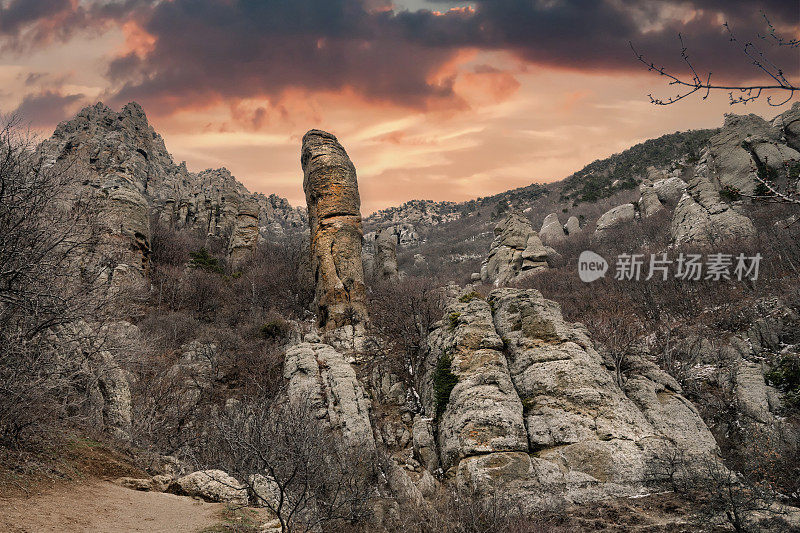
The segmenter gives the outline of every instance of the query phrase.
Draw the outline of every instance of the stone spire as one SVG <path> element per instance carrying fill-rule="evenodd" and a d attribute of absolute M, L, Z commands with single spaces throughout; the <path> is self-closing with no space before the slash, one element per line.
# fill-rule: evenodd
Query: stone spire
<path fill-rule="evenodd" d="M 312 268 L 316 283 L 316 302 L 318 327 L 324 332 L 342 333 L 355 339 L 363 335 L 364 327 L 367 318 L 363 268 L 361 254 L 363 234 L 360 211 L 360 200 L 355 169 L 346 152 L 334 135 L 323 131 L 311 130 L 303 138 L 301 156 L 310 230 L 310 245 Z"/>

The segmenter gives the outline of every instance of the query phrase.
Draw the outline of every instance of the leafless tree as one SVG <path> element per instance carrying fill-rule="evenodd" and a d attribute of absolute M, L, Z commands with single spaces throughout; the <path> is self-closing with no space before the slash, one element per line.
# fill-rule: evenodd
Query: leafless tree
<path fill-rule="evenodd" d="M 674 97 L 659 98 L 649 94 L 650 102 L 656 105 L 670 105 L 682 100 L 695 93 L 703 94 L 702 99 L 706 100 L 712 91 L 728 91 L 730 104 L 746 104 L 759 98 L 765 93 L 780 93 L 780 97 L 775 101 L 772 94 L 767 96 L 768 105 L 779 106 L 789 102 L 800 88 L 793 82 L 787 78 L 785 70 L 772 62 L 761 48 L 753 41 L 742 42 L 736 37 L 728 23 L 723 24 L 731 42 L 739 48 L 750 62 L 771 81 L 763 84 L 747 85 L 729 85 L 712 83 L 712 71 L 701 75 L 692 63 L 682 35 L 678 34 L 680 45 L 680 55 L 689 72 L 689 77 L 675 73 L 664 66 L 658 66 L 637 50 L 631 41 L 629 44 L 637 60 L 649 70 L 667 78 L 669 85 L 678 87 L 679 91 Z M 780 36 L 764 12 L 761 13 L 768 27 L 768 35 L 758 35 L 762 43 L 772 46 L 797 48 L 800 44 L 797 39 L 786 39 Z"/>
<path fill-rule="evenodd" d="M 278 400 L 260 399 L 230 405 L 219 415 L 198 455 L 200 462 L 226 470 L 246 484 L 255 503 L 268 508 L 278 516 L 283 531 L 311 531 L 323 525 L 357 523 L 368 515 L 367 504 L 375 487 L 374 458 L 364 456 L 358 449 L 348 448 L 316 416 L 311 406 L 306 403 L 287 401 L 283 396 Z"/>
<path fill-rule="evenodd" d="M 70 163 L 49 163 L 36 148 L 35 139 L 21 127 L 19 118 L 10 118 L 0 126 L 0 347 L 0 444 L 15 445 L 28 432 L 47 422 L 68 418 L 78 412 L 76 392 L 90 377 L 86 369 L 100 345 L 99 331 L 104 311 L 109 303 L 108 288 L 99 277 L 102 254 L 97 254 L 98 228 L 92 198 L 78 192 L 86 190 L 76 186 L 79 170 Z"/>

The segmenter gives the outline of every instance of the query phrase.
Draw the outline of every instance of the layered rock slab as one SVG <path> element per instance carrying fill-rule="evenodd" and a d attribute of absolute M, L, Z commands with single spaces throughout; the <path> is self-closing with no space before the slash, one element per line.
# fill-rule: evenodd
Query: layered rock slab
<path fill-rule="evenodd" d="M 362 256 L 362 242 L 363 234 L 356 171 L 346 152 L 334 135 L 320 130 L 311 130 L 302 138 L 301 163 L 304 174 L 303 184 L 306 197 L 310 230 L 310 241 L 312 269 L 316 283 L 315 301 L 317 309 L 317 325 L 324 331 L 331 331 L 343 328 L 351 328 L 356 335 L 363 331 L 367 317 Z"/>

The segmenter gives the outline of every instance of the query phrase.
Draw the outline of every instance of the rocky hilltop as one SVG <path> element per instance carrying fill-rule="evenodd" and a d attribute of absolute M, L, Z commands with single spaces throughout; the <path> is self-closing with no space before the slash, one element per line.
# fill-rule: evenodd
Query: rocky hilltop
<path fill-rule="evenodd" d="M 80 166 L 85 175 L 85 184 L 97 192 L 104 201 L 111 233 L 130 239 L 135 257 L 128 262 L 139 269 L 145 269 L 149 253 L 150 223 L 151 217 L 169 225 L 195 229 L 206 234 L 230 239 L 242 217 L 257 217 L 258 234 L 263 237 L 284 235 L 288 232 L 303 231 L 306 221 L 305 210 L 291 207 L 286 200 L 277 196 L 250 193 L 226 168 L 204 170 L 198 173 L 188 172 L 185 162 L 176 164 L 167 150 L 163 139 L 149 123 L 143 109 L 133 101 L 116 112 L 101 103 L 82 109 L 74 119 L 59 124 L 52 136 L 42 144 L 42 150 L 53 163 L 69 160 Z M 241 241 L 233 247 L 241 249 Z"/>

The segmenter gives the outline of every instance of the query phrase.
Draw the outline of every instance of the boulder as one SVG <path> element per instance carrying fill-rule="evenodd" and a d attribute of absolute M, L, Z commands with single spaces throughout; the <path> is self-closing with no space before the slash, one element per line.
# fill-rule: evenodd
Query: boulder
<path fill-rule="evenodd" d="M 675 177 L 661 179 L 653 182 L 652 187 L 660 202 L 673 206 L 677 204 L 685 191 L 687 185 L 682 179 Z"/>
<path fill-rule="evenodd" d="M 566 232 L 569 236 L 574 236 L 581 232 L 580 222 L 578 218 L 574 216 L 570 216 L 565 225 L 564 228 Z"/>
<path fill-rule="evenodd" d="M 189 496 L 199 498 L 209 502 L 221 502 L 244 506 L 248 504 L 248 492 L 246 487 L 224 471 L 214 469 L 197 471 L 173 481 L 169 486 L 168 491 L 174 494 Z"/>
<path fill-rule="evenodd" d="M 664 208 L 652 186 L 641 186 L 641 197 L 638 203 L 640 212 L 643 218 L 648 218 L 664 210 Z"/>
<path fill-rule="evenodd" d="M 616 227 L 622 224 L 633 221 L 635 218 L 636 211 L 633 204 L 623 204 L 612 209 L 603 214 L 598 220 L 595 234 L 599 235 L 614 227 Z"/>
<path fill-rule="evenodd" d="M 307 202 L 310 232 L 310 244 L 312 268 L 316 282 L 315 302 L 317 310 L 317 326 L 324 331 L 349 329 L 354 336 L 362 336 L 367 317 L 363 267 L 361 256 L 363 234 L 360 211 L 360 200 L 355 168 L 344 149 L 332 134 L 318 130 L 311 130 L 303 137 L 301 159 L 304 176 L 303 185 Z"/>
<path fill-rule="evenodd" d="M 566 235 L 564 229 L 559 220 L 557 214 L 551 213 L 545 217 L 541 228 L 539 232 L 539 237 L 544 245 L 550 245 L 557 244 L 562 241 L 563 241 Z"/>

